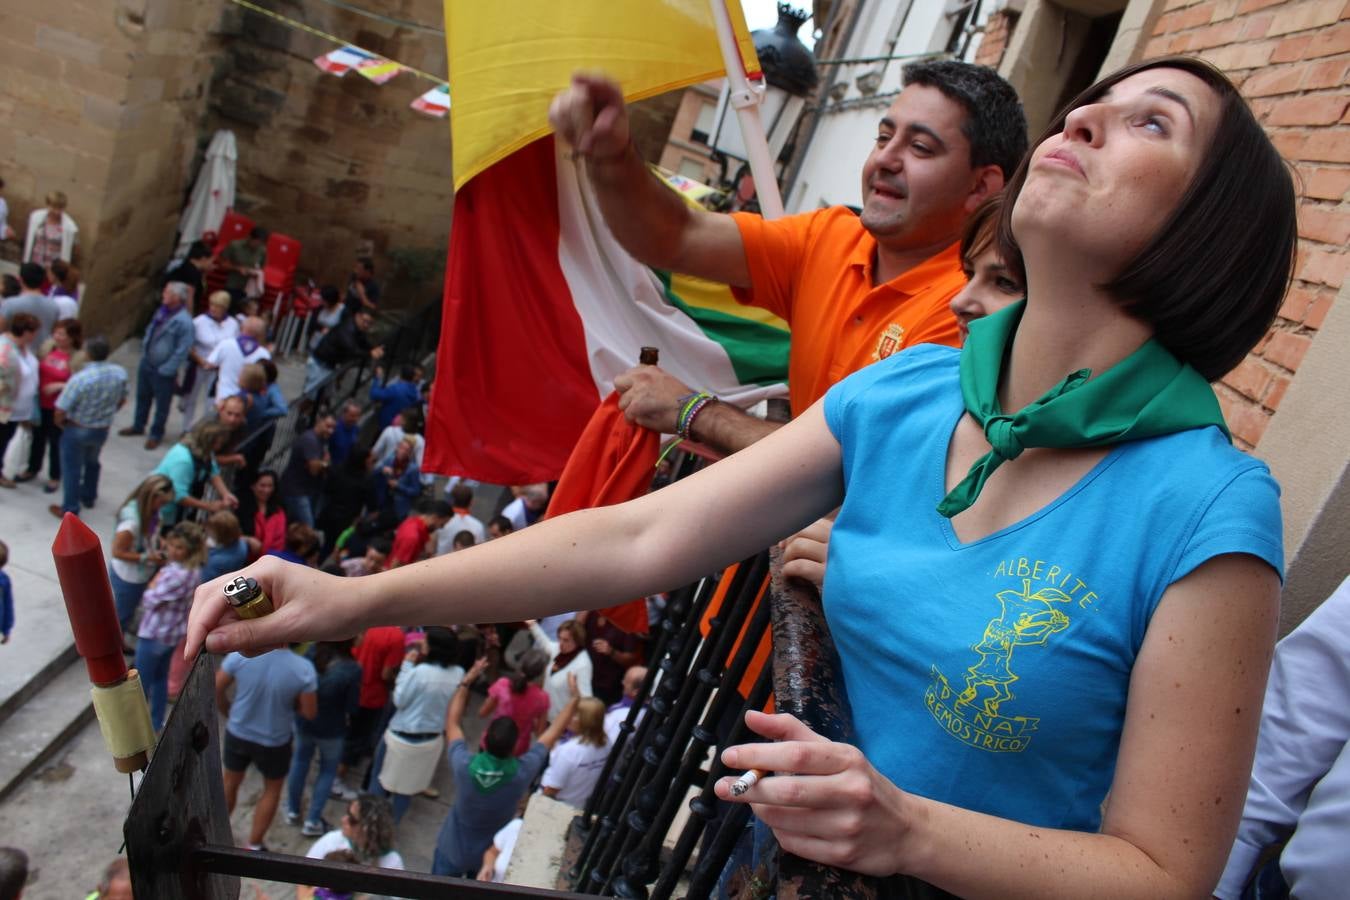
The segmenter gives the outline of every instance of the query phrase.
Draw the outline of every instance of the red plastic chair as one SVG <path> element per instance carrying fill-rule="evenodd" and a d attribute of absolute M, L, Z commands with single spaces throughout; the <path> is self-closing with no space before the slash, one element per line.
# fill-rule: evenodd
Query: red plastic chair
<path fill-rule="evenodd" d="M 301 243 L 291 237 L 273 232 L 267 242 L 266 260 L 264 268 L 264 285 L 269 291 L 274 290 L 280 293 L 288 292 L 292 289 L 301 249 Z"/>
<path fill-rule="evenodd" d="M 230 209 L 226 213 L 217 232 L 217 241 L 213 249 L 213 255 L 219 255 L 227 245 L 235 240 L 248 237 L 255 224 L 251 218 Z"/>

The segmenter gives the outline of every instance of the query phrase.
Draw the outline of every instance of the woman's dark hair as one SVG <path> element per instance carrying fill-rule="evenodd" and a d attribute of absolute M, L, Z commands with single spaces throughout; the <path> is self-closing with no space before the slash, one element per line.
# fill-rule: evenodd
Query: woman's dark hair
<path fill-rule="evenodd" d="M 518 728 L 513 719 L 508 716 L 500 716 L 490 722 L 486 731 L 484 739 L 484 746 L 487 752 L 493 756 L 504 759 L 513 755 L 519 732 Z"/>
<path fill-rule="evenodd" d="M 443 668 L 447 668 L 458 663 L 461 655 L 458 636 L 448 628 L 437 626 L 430 626 L 425 629 L 425 636 L 427 643 L 427 653 L 425 661 Z"/>
<path fill-rule="evenodd" d="M 0 900 L 12 900 L 19 897 L 27 880 L 29 872 L 29 861 L 25 851 L 14 847 L 0 847 Z"/>
<path fill-rule="evenodd" d="M 982 201 L 964 224 L 959 245 L 959 255 L 962 262 L 972 261 L 992 246 L 996 251 L 1001 249 L 997 243 L 999 225 L 1002 213 L 1004 196 L 1003 192 L 996 192 Z M 1016 254 L 1011 258 L 1002 258 L 1009 271 L 1020 283 L 1025 284 L 1025 275 L 1020 254 Z"/>
<path fill-rule="evenodd" d="M 356 798 L 357 813 L 354 838 L 351 842 L 358 857 L 369 864 L 395 848 L 395 827 L 390 800 L 363 792 Z"/>
<path fill-rule="evenodd" d="M 17 295 L 22 292 L 22 285 L 18 277 L 10 273 L 4 273 L 0 278 L 0 297 L 8 298 Z"/>
<path fill-rule="evenodd" d="M 275 362 L 270 359 L 261 359 L 258 364 L 263 368 L 266 384 L 270 385 L 276 382 L 279 375 L 279 371 Z"/>
<path fill-rule="evenodd" d="M 340 641 L 321 642 L 316 645 L 314 659 L 313 661 L 317 672 L 321 677 L 333 663 L 352 658 L 352 652 L 356 639 L 347 639 Z"/>
<path fill-rule="evenodd" d="M 521 657 L 518 664 L 518 670 L 510 675 L 510 687 L 513 694 L 523 694 L 530 683 L 536 682 L 542 675 L 548 666 L 549 662 L 549 655 L 541 649 L 534 648 L 525 652 Z"/>
<path fill-rule="evenodd" d="M 74 318 L 66 318 L 57 321 L 53 326 L 53 332 L 57 329 L 63 329 L 72 342 L 72 347 L 77 350 L 81 348 L 83 344 L 83 334 L 82 327 L 78 319 Z"/>
<path fill-rule="evenodd" d="M 35 315 L 28 313 L 17 313 L 9 320 L 9 332 L 16 337 L 20 337 L 29 332 L 37 331 L 40 327 L 40 321 Z"/>
<path fill-rule="evenodd" d="M 1220 70 L 1199 59 L 1171 55 L 1127 66 L 1088 88 L 1065 106 L 1033 146 L 1062 131 L 1069 111 L 1097 101 L 1110 87 L 1139 72 L 1159 68 L 1179 69 L 1204 81 L 1220 99 L 1215 131 L 1192 180 L 1163 226 L 1113 279 L 1100 286 L 1130 315 L 1152 326 L 1158 342 L 1213 382 L 1235 367 L 1269 330 L 1289 285 L 1297 241 L 1296 201 L 1293 181 L 1287 167 L 1236 88 Z M 1009 182 L 999 228 L 999 248 L 1005 260 L 1021 258 L 1011 227 L 1012 212 L 1028 171 L 1029 156 Z"/>
<path fill-rule="evenodd" d="M 280 479 L 276 471 L 271 469 L 259 470 L 250 483 L 250 487 L 264 477 L 272 478 L 274 488 L 272 493 L 268 498 L 264 512 L 265 516 L 274 515 L 281 507 L 281 499 L 278 491 Z"/>

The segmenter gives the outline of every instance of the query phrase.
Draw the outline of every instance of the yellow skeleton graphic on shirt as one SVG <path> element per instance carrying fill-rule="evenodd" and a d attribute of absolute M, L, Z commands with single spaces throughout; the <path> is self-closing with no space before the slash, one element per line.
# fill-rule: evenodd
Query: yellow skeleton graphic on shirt
<path fill-rule="evenodd" d="M 1015 647 L 1045 644 L 1050 635 L 1063 631 L 1070 623 L 1070 619 L 1052 604 L 1072 602 L 1069 595 L 1055 588 L 1049 587 L 1032 592 L 1030 579 L 1023 579 L 1022 591 L 1004 590 L 996 594 L 1001 606 L 1001 614 L 987 624 L 981 640 L 973 648 L 980 656 L 979 662 L 967 669 L 964 689 L 956 700 L 957 707 L 974 705 L 979 697 L 983 712 L 989 716 L 997 716 L 1002 703 L 1015 697 L 1009 686 L 1019 678 L 1010 668 Z"/>

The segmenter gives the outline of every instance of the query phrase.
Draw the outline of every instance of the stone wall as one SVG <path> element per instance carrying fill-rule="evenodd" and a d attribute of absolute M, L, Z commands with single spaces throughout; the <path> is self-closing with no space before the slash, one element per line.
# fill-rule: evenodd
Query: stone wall
<path fill-rule="evenodd" d="M 351 71 L 341 78 L 320 71 L 311 60 L 336 46 L 316 36 L 288 28 L 255 12 L 231 10 L 226 15 L 224 50 L 209 96 L 208 132 L 225 127 L 235 132 L 239 150 L 236 208 L 268 228 L 301 241 L 301 274 L 325 283 L 344 281 L 357 254 L 372 253 L 390 307 L 418 305 L 437 294 L 452 215 L 453 198 L 449 122 L 413 112 L 408 103 L 434 84 L 406 72 L 380 86 Z M 271 3 L 278 12 L 440 78 L 446 74 L 445 45 L 442 35 L 381 23 L 325 4 Z M 440 0 L 386 0 L 366 5 L 392 16 L 440 28 L 443 20 Z M 423 269 L 420 278 L 408 278 L 408 261 Z"/>
<path fill-rule="evenodd" d="M 119 340 L 131 330 L 147 307 L 151 279 L 167 259 L 187 183 L 211 69 L 212 25 L 218 17 L 214 4 L 143 0 L 5 0 L 5 26 L 0 31 L 0 118 L 8 124 L 0 133 L 0 167 L 11 209 L 10 220 L 21 242 L 28 214 L 53 189 L 66 193 L 81 236 L 76 256 L 88 286 L 81 314 L 88 331 L 102 331 Z M 16 258 L 23 245 L 6 247 L 5 254 Z"/>

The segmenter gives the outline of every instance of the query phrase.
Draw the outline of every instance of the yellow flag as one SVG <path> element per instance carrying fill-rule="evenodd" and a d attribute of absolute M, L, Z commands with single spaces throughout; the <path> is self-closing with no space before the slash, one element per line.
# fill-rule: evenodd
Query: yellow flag
<path fill-rule="evenodd" d="M 549 132 L 546 113 L 552 97 L 567 86 L 574 70 L 601 72 L 620 82 L 630 102 L 724 75 L 724 66 L 708 0 L 445 0 L 455 187 L 458 191 L 474 175 Z M 725 0 L 747 71 L 758 72 L 758 63 L 738 0 Z"/>

